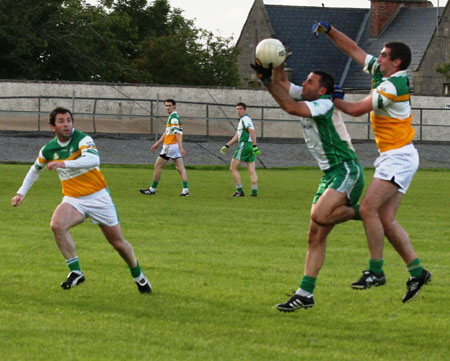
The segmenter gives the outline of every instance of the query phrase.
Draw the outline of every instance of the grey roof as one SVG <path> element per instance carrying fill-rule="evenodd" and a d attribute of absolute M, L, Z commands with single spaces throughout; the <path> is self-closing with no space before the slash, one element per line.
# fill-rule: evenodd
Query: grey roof
<path fill-rule="evenodd" d="M 330 72 L 338 83 L 345 70 L 345 66 L 348 58 L 325 36 L 313 37 L 311 30 L 313 23 L 317 20 L 323 20 L 333 25 L 356 41 L 359 32 L 361 31 L 359 46 L 368 53 L 377 56 L 386 41 L 401 41 L 406 43 L 412 48 L 412 63 L 409 70 L 415 70 L 421 61 L 436 26 L 436 8 L 401 8 L 397 15 L 377 38 L 369 38 L 370 21 L 363 22 L 369 14 L 370 9 L 364 8 L 333 8 L 272 5 L 265 6 L 276 37 L 289 46 L 293 54 L 287 61 L 288 66 L 293 69 L 293 82 L 301 83 L 312 70 L 319 69 Z M 362 71 L 361 66 L 352 61 L 344 83 L 344 88 L 370 89 L 370 76 Z"/>

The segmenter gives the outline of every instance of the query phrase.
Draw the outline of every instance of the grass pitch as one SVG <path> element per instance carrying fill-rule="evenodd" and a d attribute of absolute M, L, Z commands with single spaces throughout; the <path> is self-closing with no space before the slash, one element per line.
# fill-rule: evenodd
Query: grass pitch
<path fill-rule="evenodd" d="M 149 296 L 139 294 L 125 264 L 103 237 L 100 230 L 88 221 L 72 230 L 86 282 L 73 290 L 63 291 L 59 285 L 69 273 L 48 226 L 52 212 L 62 198 L 57 175 L 45 170 L 19 208 L 10 207 L 10 201 L 30 166 L 20 165 L 0 165 L 0 222 L 2 231 L 0 235 L 0 360 L 319 360 L 323 361 L 368 360 L 446 360 L 449 354 L 450 297 L 449 286 L 450 261 L 449 240 L 450 199 L 448 195 L 450 171 L 419 171 L 398 213 L 398 219 L 408 232 L 423 265 L 433 273 L 432 282 L 423 288 L 415 300 L 407 304 L 401 302 L 408 274 L 401 259 L 387 242 L 385 246 L 385 272 L 388 280 L 385 286 L 362 291 L 352 290 L 349 286 L 367 266 L 368 254 L 362 222 L 352 221 L 336 226 L 328 238 L 327 260 L 319 276 L 315 294 L 316 306 L 309 310 L 301 310 L 288 314 L 278 312 L 273 306 L 286 300 L 297 287 L 302 274 L 311 201 L 321 175 L 318 169 L 259 170 L 260 197 L 230 198 L 234 190 L 231 174 L 225 169 L 188 169 L 191 198 L 179 197 L 181 186 L 178 174 L 172 168 L 164 171 L 156 196 L 142 196 L 137 189 L 148 186 L 153 173 L 149 167 L 102 167 L 119 213 L 124 234 L 134 247 L 139 262 L 152 283 L 155 292 Z M 247 170 L 241 170 L 244 187 L 249 191 Z M 366 179 L 371 180 L 373 172 L 368 169 Z"/>

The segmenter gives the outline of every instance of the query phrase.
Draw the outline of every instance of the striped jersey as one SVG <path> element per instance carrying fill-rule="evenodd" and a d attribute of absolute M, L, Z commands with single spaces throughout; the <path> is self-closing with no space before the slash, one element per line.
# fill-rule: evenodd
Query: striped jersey
<path fill-rule="evenodd" d="M 327 170 L 346 161 L 356 160 L 358 159 L 340 112 L 335 110 L 334 104 L 331 100 L 329 95 L 321 95 L 318 100 L 310 101 L 305 101 L 302 97 L 303 87 L 291 83 L 289 92 L 290 96 L 296 100 L 304 101 L 310 110 L 312 117 L 308 118 L 301 117 L 300 120 L 306 145 L 313 156 L 316 160 L 321 170 Z"/>
<path fill-rule="evenodd" d="M 364 71 L 372 75 L 372 111 L 370 117 L 376 143 L 380 152 L 384 152 L 393 149 L 400 148 L 412 142 L 415 134 L 415 130 L 412 126 L 412 117 L 409 90 L 409 82 L 406 70 L 399 71 L 387 78 L 384 78 L 380 70 L 380 65 L 375 57 L 371 55 L 366 56 Z"/>
<path fill-rule="evenodd" d="M 251 136 L 249 131 L 247 130 L 250 129 L 254 129 L 253 123 L 251 118 L 246 114 L 240 118 L 239 123 L 237 128 L 238 140 L 240 142 L 252 142 Z"/>
<path fill-rule="evenodd" d="M 98 152 L 92 138 L 79 130 L 74 129 L 72 136 L 67 142 L 62 143 L 56 137 L 44 146 L 41 149 L 38 157 L 34 164 L 35 168 L 40 171 L 45 167 L 48 162 L 53 161 L 66 161 L 75 160 L 87 153 L 98 157 Z M 99 191 L 107 187 L 106 182 L 100 168 L 98 166 L 89 168 L 56 168 L 62 185 L 62 192 L 65 196 L 76 197 L 85 196 Z"/>
<path fill-rule="evenodd" d="M 166 128 L 165 132 L 164 145 L 177 144 L 178 142 L 176 136 L 178 134 L 183 135 L 182 124 L 180 119 L 176 111 L 173 111 L 168 117 Z"/>

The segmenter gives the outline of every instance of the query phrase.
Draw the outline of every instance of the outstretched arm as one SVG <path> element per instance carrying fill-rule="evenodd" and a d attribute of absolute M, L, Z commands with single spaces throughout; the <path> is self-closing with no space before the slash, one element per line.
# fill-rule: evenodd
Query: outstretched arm
<path fill-rule="evenodd" d="M 326 33 L 328 36 L 335 44 L 340 50 L 353 59 L 362 66 L 364 66 L 367 53 L 363 50 L 350 38 L 348 36 L 329 24 L 323 21 L 318 21 L 313 26 L 313 33 L 317 38 L 320 33 Z"/>
<path fill-rule="evenodd" d="M 22 203 L 28 190 L 31 188 L 35 181 L 39 178 L 40 174 L 40 170 L 36 169 L 35 165 L 32 165 L 29 170 L 23 181 L 22 185 L 21 186 L 14 197 L 11 200 L 11 204 L 15 207 Z"/>
<path fill-rule="evenodd" d="M 271 82 L 266 85 L 267 89 L 275 100 L 280 106 L 284 110 L 288 113 L 294 115 L 310 118 L 311 116 L 311 112 L 308 106 L 302 101 L 298 102 L 293 99 L 289 94 L 287 90 L 279 83 Z"/>
<path fill-rule="evenodd" d="M 370 95 L 358 102 L 350 102 L 340 99 L 335 98 L 334 101 L 335 106 L 340 110 L 345 113 L 355 117 L 365 114 L 369 112 L 373 109 L 372 100 L 372 95 Z"/>

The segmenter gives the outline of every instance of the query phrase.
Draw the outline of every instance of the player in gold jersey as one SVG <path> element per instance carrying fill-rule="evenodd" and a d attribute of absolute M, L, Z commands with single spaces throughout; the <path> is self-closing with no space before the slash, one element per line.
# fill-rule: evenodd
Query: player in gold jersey
<path fill-rule="evenodd" d="M 411 123 L 412 118 L 409 91 L 409 83 L 406 70 L 411 62 L 411 50 L 406 44 L 399 42 L 387 42 L 377 58 L 368 54 L 346 35 L 325 22 L 321 21 L 313 24 L 313 32 L 316 37 L 321 33 L 326 33 L 338 48 L 362 66 L 366 72 L 372 75 L 372 90 L 369 96 L 358 102 L 343 101 L 343 89 L 336 89 L 334 102 L 337 108 L 353 116 L 359 116 L 370 112 L 373 132 L 380 155 L 376 160 L 374 177 L 363 198 L 360 209 L 367 237 L 370 254 L 369 267 L 358 281 L 351 284 L 354 289 L 362 289 L 384 285 L 386 280 L 383 270 L 383 248 L 385 235 L 406 264 L 411 277 L 407 281 L 407 291 L 402 300 L 406 302 L 413 298 L 423 286 L 431 280 L 431 273 L 424 269 L 413 248 L 408 234 L 396 219 L 396 213 L 418 167 L 419 158 L 418 153 L 412 142 L 415 133 Z"/>
<path fill-rule="evenodd" d="M 114 247 L 127 264 L 140 292 L 145 293 L 151 293 L 152 289 L 150 283 L 142 272 L 135 256 L 132 246 L 123 236 L 115 207 L 110 195 L 103 175 L 99 167 L 100 159 L 95 145 L 91 137 L 73 128 L 73 122 L 72 113 L 67 109 L 59 107 L 50 112 L 49 122 L 51 131 L 55 133 L 55 138 L 45 145 L 41 150 L 37 159 L 30 169 L 17 193 L 12 199 L 11 204 L 15 207 L 23 202 L 26 194 L 45 167 L 53 171 L 57 171 L 60 178 L 64 197 L 61 203 L 54 211 L 50 225 L 58 247 L 65 259 L 70 271 L 66 281 L 61 283 L 62 289 L 69 289 L 76 286 L 85 281 L 85 277 L 81 269 L 77 255 L 74 241 L 68 230 L 82 222 L 90 216 L 92 223 L 98 224 L 109 243 Z"/>

